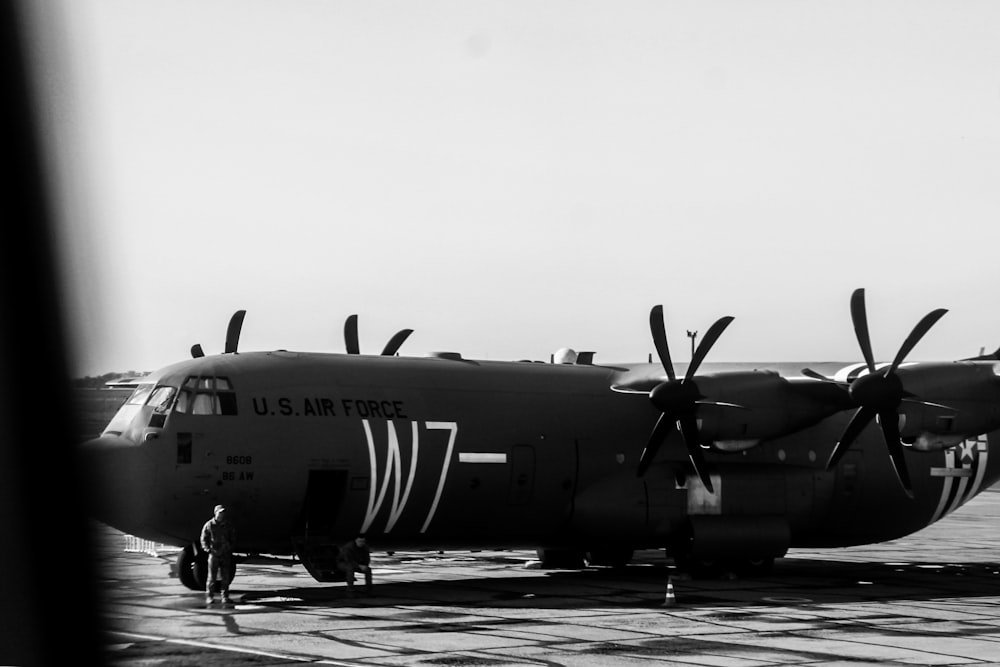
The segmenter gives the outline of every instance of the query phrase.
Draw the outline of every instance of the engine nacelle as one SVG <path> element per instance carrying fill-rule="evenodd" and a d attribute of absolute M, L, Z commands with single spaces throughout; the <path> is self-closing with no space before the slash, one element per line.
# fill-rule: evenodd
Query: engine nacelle
<path fill-rule="evenodd" d="M 904 390 L 913 396 L 913 400 L 904 400 L 898 408 L 900 437 L 906 442 L 913 441 L 913 448 L 923 451 L 935 451 L 953 446 L 966 438 L 1000 428 L 1000 366 L 994 363 L 978 362 L 954 362 L 903 366 L 897 371 Z"/>
<path fill-rule="evenodd" d="M 697 416 L 702 441 L 712 441 L 714 447 L 722 451 L 741 451 L 757 445 L 762 440 L 783 436 L 810 426 L 835 413 L 851 407 L 847 394 L 838 386 L 805 378 L 789 380 L 772 371 L 721 372 L 697 377 L 697 389 L 705 398 L 698 403 Z"/>
<path fill-rule="evenodd" d="M 910 446 L 914 449 L 923 452 L 933 452 L 948 449 L 956 446 L 965 440 L 969 436 L 963 435 L 944 435 L 929 433 L 921 433 Z"/>
<path fill-rule="evenodd" d="M 752 448 L 760 444 L 761 439 L 746 439 L 742 440 L 717 440 L 711 442 L 711 448 L 726 453 L 734 453 L 744 451 Z M 699 426 L 700 429 L 700 421 Z"/>

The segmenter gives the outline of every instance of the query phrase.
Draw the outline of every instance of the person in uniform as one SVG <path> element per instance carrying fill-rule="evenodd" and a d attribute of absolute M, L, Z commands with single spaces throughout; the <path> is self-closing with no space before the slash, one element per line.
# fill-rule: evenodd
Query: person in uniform
<path fill-rule="evenodd" d="M 222 505 L 216 505 L 214 509 L 214 516 L 205 523 L 202 529 L 200 539 L 202 548 L 208 555 L 208 575 L 206 579 L 206 602 L 210 604 L 214 601 L 213 594 L 217 584 L 222 597 L 222 602 L 227 604 L 231 602 L 229 595 L 229 584 L 234 572 L 233 567 L 233 550 L 236 534 L 234 524 L 226 517 L 226 508 Z"/>
<path fill-rule="evenodd" d="M 355 572 L 361 572 L 365 575 L 366 594 L 371 595 L 373 586 L 370 562 L 370 551 L 364 535 L 360 535 L 340 547 L 337 559 L 337 567 L 344 573 L 348 588 L 348 595 L 354 597 Z"/>

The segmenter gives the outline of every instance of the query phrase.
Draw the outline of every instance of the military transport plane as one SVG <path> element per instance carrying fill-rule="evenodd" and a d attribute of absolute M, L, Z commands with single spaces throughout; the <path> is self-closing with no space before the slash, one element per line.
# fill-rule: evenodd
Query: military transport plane
<path fill-rule="evenodd" d="M 216 503 L 226 503 L 238 525 L 238 552 L 296 557 L 318 581 L 333 581 L 336 546 L 363 532 L 381 549 L 536 548 L 544 566 L 625 565 L 636 549 L 663 548 L 681 568 L 704 574 L 721 564 L 742 574 L 762 573 L 790 548 L 847 546 L 897 539 L 941 519 L 1000 478 L 1000 365 L 997 353 L 945 363 L 908 363 L 904 359 L 945 311 L 936 309 L 920 320 L 889 363 L 876 363 L 869 337 L 863 289 L 851 296 L 851 317 L 864 362 L 842 368 L 747 367 L 699 373 L 703 360 L 733 318 L 722 317 L 707 331 L 683 372 L 672 363 L 661 306 L 651 309 L 649 324 L 659 363 L 597 365 L 584 353 L 573 364 L 472 360 L 453 352 L 406 358 L 396 352 L 411 331 L 403 330 L 377 355 L 359 354 L 355 317 L 345 327 L 347 354 L 276 351 L 238 352 L 244 310 L 231 319 L 224 353 L 206 356 L 197 344 L 191 358 L 140 378 L 134 392 L 99 437 L 83 445 L 100 491 L 95 518 L 128 533 L 180 547 L 179 564 L 183 584 L 201 590 L 206 560 L 196 544 L 200 526 Z"/>

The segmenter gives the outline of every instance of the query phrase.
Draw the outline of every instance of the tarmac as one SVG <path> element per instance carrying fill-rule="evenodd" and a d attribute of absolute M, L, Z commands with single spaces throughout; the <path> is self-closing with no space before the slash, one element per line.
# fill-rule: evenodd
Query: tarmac
<path fill-rule="evenodd" d="M 206 606 L 203 594 L 185 588 L 170 572 L 176 551 L 161 551 L 157 556 L 123 551 L 123 535 L 98 525 L 105 605 L 103 614 L 109 665 L 289 665 L 307 663 L 360 666 L 589 666 L 628 665 L 742 667 L 789 665 L 820 667 L 872 665 L 1000 665 L 1000 493 L 987 492 L 939 523 L 906 538 L 877 545 L 827 550 L 792 550 L 765 578 L 697 580 L 681 577 L 661 552 L 641 552 L 626 569 L 590 568 L 580 571 L 538 569 L 534 551 L 420 552 L 372 553 L 376 587 L 372 597 L 347 598 L 344 585 L 315 582 L 300 564 L 242 563 L 232 586 L 235 607 Z"/>

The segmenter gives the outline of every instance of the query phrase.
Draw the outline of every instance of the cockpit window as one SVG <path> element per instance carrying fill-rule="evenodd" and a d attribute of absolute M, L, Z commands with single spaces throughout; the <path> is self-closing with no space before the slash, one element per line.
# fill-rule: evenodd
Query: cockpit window
<path fill-rule="evenodd" d="M 152 384 L 140 384 L 127 400 L 125 404 L 132 405 L 141 405 L 145 404 L 154 387 Z"/>
<path fill-rule="evenodd" d="M 154 384 L 139 384 L 131 395 L 119 409 L 102 433 L 119 435 L 129 429 L 137 416 L 142 412 L 142 408 L 146 403 L 154 389 Z"/>
<path fill-rule="evenodd" d="M 195 394 L 192 406 L 191 413 L 204 415 L 213 414 L 218 414 L 219 412 L 217 403 L 213 394 L 202 392 Z"/>
<path fill-rule="evenodd" d="M 237 410 L 236 398 L 230 382 L 227 377 L 207 376 L 198 377 L 193 376 L 186 379 L 178 396 L 174 407 L 175 411 L 195 415 L 237 415 Z"/>
<path fill-rule="evenodd" d="M 168 411 L 172 404 L 173 398 L 176 392 L 175 387 L 165 386 L 158 386 L 151 394 L 147 404 L 154 408 L 154 412 L 161 413 Z"/>

